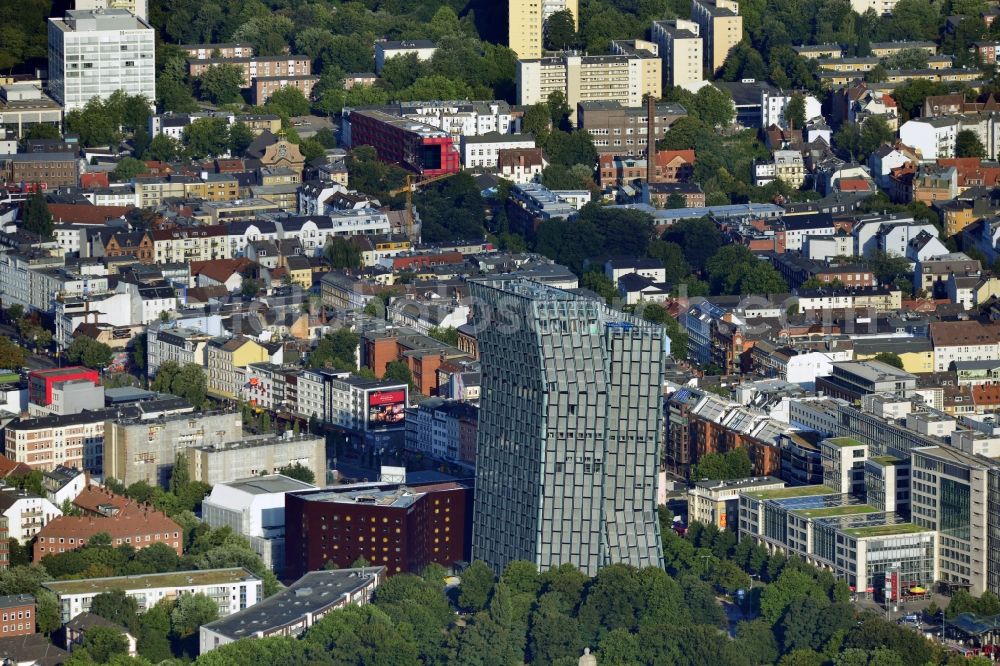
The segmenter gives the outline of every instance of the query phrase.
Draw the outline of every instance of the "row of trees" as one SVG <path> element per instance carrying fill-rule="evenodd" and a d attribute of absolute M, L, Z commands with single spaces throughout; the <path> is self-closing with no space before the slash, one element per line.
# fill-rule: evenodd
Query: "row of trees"
<path fill-rule="evenodd" d="M 969 663 L 908 629 L 888 622 L 877 614 L 858 612 L 851 603 L 848 585 L 798 559 L 769 552 L 748 540 L 737 543 L 735 533 L 693 523 L 683 538 L 672 531 L 670 513 L 660 510 L 666 568 L 637 569 L 618 564 L 603 568 L 592 578 L 567 564 L 539 574 L 532 564 L 512 561 L 498 578 L 484 563 L 475 561 L 463 572 L 461 585 L 449 600 L 465 613 L 457 622 L 443 584 L 444 570 L 433 564 L 420 575 L 397 574 L 378 589 L 371 605 L 334 611 L 307 631 L 301 639 L 284 638 L 238 641 L 198 657 L 197 664 L 207 666 L 255 661 L 282 665 L 435 664 L 489 665 L 540 664 L 567 666 L 575 665 L 586 647 L 596 652 L 598 663 L 627 666 L 653 664 L 757 666 L 769 663 L 784 666 L 916 666 Z M 746 592 L 742 617 L 727 637 L 728 621 L 717 596 L 734 596 L 739 589 Z M 954 613 L 967 607 L 988 610 L 998 603 L 992 598 L 969 600 L 956 596 Z"/>

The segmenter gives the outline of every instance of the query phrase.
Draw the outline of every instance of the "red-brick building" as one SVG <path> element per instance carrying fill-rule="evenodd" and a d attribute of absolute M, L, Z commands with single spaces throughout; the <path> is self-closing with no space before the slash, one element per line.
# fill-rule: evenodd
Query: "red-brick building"
<path fill-rule="evenodd" d="M 33 562 L 39 562 L 44 556 L 74 550 L 83 546 L 96 534 L 105 533 L 111 536 L 111 546 L 131 545 L 138 550 L 157 543 L 163 543 L 176 551 L 179 556 L 183 553 L 183 529 L 164 513 L 132 499 L 117 495 L 104 488 L 88 485 L 72 503 L 85 514 L 81 516 L 63 516 L 53 519 L 39 531 L 33 549 Z"/>
<path fill-rule="evenodd" d="M 460 170 L 460 154 L 450 134 L 431 126 L 375 110 L 356 111 L 349 114 L 350 146 L 368 145 L 375 148 L 380 160 L 398 165 L 427 177 L 456 173 Z"/>
<path fill-rule="evenodd" d="M 375 484 L 290 493 L 285 497 L 285 571 L 288 579 L 295 580 L 310 571 L 324 569 L 331 561 L 339 568 L 348 568 L 360 558 L 375 566 L 386 566 L 388 575 L 406 572 L 418 572 L 432 562 L 448 567 L 470 559 L 471 537 L 472 489 L 462 483 L 449 482 L 424 485 Z"/>
<path fill-rule="evenodd" d="M 27 594 L 0 596 L 0 637 L 5 638 L 16 636 L 22 636 L 36 633 L 36 602 L 34 596 Z"/>

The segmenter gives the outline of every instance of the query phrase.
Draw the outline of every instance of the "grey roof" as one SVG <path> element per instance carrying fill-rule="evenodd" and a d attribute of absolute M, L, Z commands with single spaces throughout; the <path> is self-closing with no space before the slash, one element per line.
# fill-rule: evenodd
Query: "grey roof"
<path fill-rule="evenodd" d="M 377 42 L 375 46 L 379 46 L 384 50 L 422 49 L 427 48 L 435 48 L 435 43 L 429 40 L 421 39 L 416 40 L 392 41 Z"/>
<path fill-rule="evenodd" d="M 16 595 L 12 595 L 0 596 L 0 608 L 5 608 L 21 606 L 35 603 L 35 597 L 30 594 L 18 594 Z"/>
<path fill-rule="evenodd" d="M 255 636 L 259 632 L 265 634 L 298 622 L 308 615 L 314 615 L 340 602 L 345 596 L 349 596 L 370 583 L 373 578 L 382 574 L 384 567 L 309 572 L 285 589 L 253 606 L 203 626 L 210 631 L 235 639 Z"/>
<path fill-rule="evenodd" d="M 260 477 L 253 477 L 222 484 L 252 495 L 272 494 L 314 489 L 316 488 L 311 484 L 279 474 Z"/>
<path fill-rule="evenodd" d="M 53 666 L 63 663 L 70 654 L 66 651 L 53 645 L 43 634 L 35 633 L 22 636 L 0 638 L 0 663 L 7 663 L 8 658 L 12 663 L 30 663 L 36 666 Z"/>

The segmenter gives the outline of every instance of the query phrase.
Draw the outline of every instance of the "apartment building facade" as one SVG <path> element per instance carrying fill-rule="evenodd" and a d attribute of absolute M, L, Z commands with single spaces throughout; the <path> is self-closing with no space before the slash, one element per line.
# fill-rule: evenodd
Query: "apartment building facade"
<path fill-rule="evenodd" d="M 83 612 L 89 612 L 93 599 L 99 594 L 120 591 L 137 601 L 139 613 L 144 613 L 164 599 L 175 599 L 185 594 L 202 594 L 216 601 L 220 617 L 224 617 L 254 605 L 263 599 L 262 580 L 244 568 L 226 568 L 153 574 L 61 581 L 49 581 L 42 584 L 59 599 L 61 618 L 64 623 Z"/>
<path fill-rule="evenodd" d="M 580 101 L 620 101 L 624 106 L 637 107 L 641 105 L 644 95 L 660 98 L 662 89 L 662 81 L 654 81 L 645 75 L 645 56 L 634 54 L 596 56 L 566 55 L 518 61 L 517 84 L 518 104 L 530 105 L 546 101 L 551 93 L 557 91 L 563 93 L 570 108 L 574 108 Z"/>
<path fill-rule="evenodd" d="M 714 75 L 724 64 L 729 54 L 742 39 L 743 31 L 742 17 L 739 12 L 739 4 L 734 0 L 693 0 L 691 17 L 700 27 L 700 34 L 704 39 L 705 68 Z"/>
<path fill-rule="evenodd" d="M 543 55 L 545 24 L 548 18 L 555 12 L 569 10 L 573 14 L 577 31 L 579 27 L 579 15 L 578 0 L 510 0 L 508 4 L 508 24 L 509 32 L 508 45 L 516 54 L 519 59 L 539 58 Z"/>
<path fill-rule="evenodd" d="M 260 77 L 286 77 L 311 75 L 311 60 L 305 56 L 274 56 L 270 57 L 218 58 L 188 60 L 189 76 L 194 77 L 199 77 L 213 67 L 224 64 L 234 65 L 240 68 L 243 74 L 243 88 L 251 88 L 254 79 Z"/>
<path fill-rule="evenodd" d="M 658 45 L 663 64 L 663 86 L 681 86 L 698 83 L 704 79 L 704 41 L 700 33 L 701 27 L 697 22 L 681 19 L 674 19 L 663 21 L 653 21 L 650 38 Z"/>
<path fill-rule="evenodd" d="M 629 107 L 622 101 L 582 101 L 577 106 L 577 127 L 589 133 L 599 154 L 611 154 L 626 157 L 646 157 L 648 148 L 648 116 L 646 107 Z M 687 115 L 687 111 L 677 103 L 656 103 L 653 132 L 655 141 L 662 139 L 672 124 L 678 119 Z"/>

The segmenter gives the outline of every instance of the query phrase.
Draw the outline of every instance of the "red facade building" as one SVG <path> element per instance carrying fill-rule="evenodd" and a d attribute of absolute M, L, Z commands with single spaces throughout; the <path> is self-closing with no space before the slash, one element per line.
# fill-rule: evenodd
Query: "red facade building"
<path fill-rule="evenodd" d="M 57 383 L 76 380 L 90 380 L 96 384 L 100 383 L 99 372 L 80 366 L 57 369 L 37 370 L 29 372 L 29 402 L 42 406 L 47 406 L 51 404 L 53 386 Z"/>
<path fill-rule="evenodd" d="M 351 146 L 368 145 L 376 149 L 379 159 L 385 162 L 397 164 L 426 178 L 453 173 L 460 171 L 460 154 L 448 133 L 426 124 L 394 116 L 375 110 L 351 111 L 349 116 L 350 136 L 349 141 Z"/>
<path fill-rule="evenodd" d="M 4 638 L 28 635 L 36 633 L 36 601 L 33 595 L 27 594 L 0 596 L 0 635 Z"/>
<path fill-rule="evenodd" d="M 388 576 L 403 572 L 418 572 L 432 562 L 446 567 L 470 559 L 471 537 L 472 489 L 458 481 L 425 485 L 375 484 L 290 493 L 285 497 L 285 538 L 286 577 L 294 580 L 310 571 L 323 569 L 331 560 L 339 568 L 349 568 L 361 557 L 370 564 L 386 566 Z"/>

